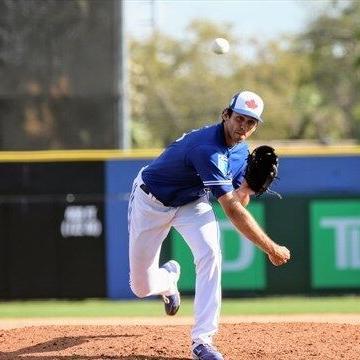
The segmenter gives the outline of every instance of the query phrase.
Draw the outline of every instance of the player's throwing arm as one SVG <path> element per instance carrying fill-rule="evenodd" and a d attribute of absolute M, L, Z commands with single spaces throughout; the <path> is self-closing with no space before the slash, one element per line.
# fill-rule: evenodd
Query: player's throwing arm
<path fill-rule="evenodd" d="M 290 259 L 290 252 L 286 247 L 278 245 L 268 237 L 248 211 L 244 207 L 249 203 L 249 194 L 253 194 L 260 195 L 269 190 L 270 185 L 276 177 L 278 172 L 278 157 L 272 147 L 264 145 L 255 149 L 248 157 L 248 162 L 245 174 L 246 181 L 242 185 L 237 191 L 229 192 L 218 199 L 224 210 L 236 228 L 250 240 L 264 251 L 268 256 L 270 261 L 276 266 L 284 264 Z"/>
<path fill-rule="evenodd" d="M 290 258 L 290 251 L 285 247 L 277 244 L 269 238 L 265 232 L 261 228 L 249 212 L 244 207 L 234 192 L 230 192 L 225 194 L 218 199 L 225 212 L 236 228 L 246 237 L 265 252 L 268 256 L 273 265 L 278 266 L 286 263 Z"/>

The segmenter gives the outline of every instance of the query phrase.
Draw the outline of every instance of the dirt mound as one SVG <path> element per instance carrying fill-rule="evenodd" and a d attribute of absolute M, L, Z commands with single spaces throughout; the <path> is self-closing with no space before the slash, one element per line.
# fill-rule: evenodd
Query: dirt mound
<path fill-rule="evenodd" d="M 155 325 L 123 326 L 96 326 L 92 325 L 74 326 L 61 326 L 36 326 L 0 331 L 0 360 L 6 360 L 90 360 L 106 359 L 117 360 L 143 360 L 147 359 L 166 360 L 178 360 L 191 359 L 190 352 L 190 325 L 164 326 Z M 360 358 L 360 325 L 319 323 L 238 323 L 236 324 L 222 324 L 216 342 L 218 348 L 227 360 L 287 360 L 330 359 L 355 360 Z"/>

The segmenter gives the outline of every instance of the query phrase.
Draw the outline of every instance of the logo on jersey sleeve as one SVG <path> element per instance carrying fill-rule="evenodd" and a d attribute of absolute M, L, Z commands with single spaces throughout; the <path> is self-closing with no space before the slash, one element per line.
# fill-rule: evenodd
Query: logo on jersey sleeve
<path fill-rule="evenodd" d="M 218 157 L 218 167 L 221 172 L 226 176 L 228 172 L 228 159 L 225 155 L 221 154 L 219 154 Z"/>

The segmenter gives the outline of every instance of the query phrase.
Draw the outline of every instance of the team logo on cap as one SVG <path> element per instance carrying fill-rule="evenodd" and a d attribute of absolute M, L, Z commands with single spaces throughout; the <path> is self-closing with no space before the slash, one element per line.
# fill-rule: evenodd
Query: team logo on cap
<path fill-rule="evenodd" d="M 254 99 L 249 100 L 245 101 L 245 105 L 246 104 L 248 108 L 253 109 L 257 108 L 258 106 Z"/>

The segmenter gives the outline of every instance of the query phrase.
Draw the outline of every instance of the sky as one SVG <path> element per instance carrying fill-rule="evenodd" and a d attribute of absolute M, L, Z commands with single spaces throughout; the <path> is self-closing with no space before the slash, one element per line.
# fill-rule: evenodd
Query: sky
<path fill-rule="evenodd" d="M 216 22 L 229 23 L 233 25 L 233 33 L 240 37 L 250 37 L 255 36 L 259 39 L 269 40 L 283 34 L 295 33 L 304 29 L 321 8 L 326 5 L 327 0 L 191 0 L 125 0 L 125 24 L 127 31 L 133 36 L 140 37 L 148 35 L 151 31 L 154 24 L 161 31 L 178 38 L 183 37 L 185 28 L 192 19 L 204 18 Z"/>

